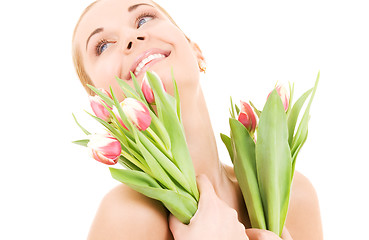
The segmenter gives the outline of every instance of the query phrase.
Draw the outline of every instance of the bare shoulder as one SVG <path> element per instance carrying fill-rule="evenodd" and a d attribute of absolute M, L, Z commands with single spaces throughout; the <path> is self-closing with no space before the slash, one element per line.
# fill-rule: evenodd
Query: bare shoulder
<path fill-rule="evenodd" d="M 295 170 L 295 172 L 292 185 L 290 201 L 286 222 L 286 226 L 288 230 L 291 234 L 294 240 L 315 239 L 323 239 L 321 219 L 318 198 L 315 189 L 310 181 L 303 175 Z"/>
<path fill-rule="evenodd" d="M 173 240 L 172 236 L 168 226 L 167 213 L 164 207 L 159 202 L 149 198 L 133 190 L 124 184 L 120 184 L 120 185 L 111 190 L 103 199 L 97 212 L 89 233 L 88 240 L 95 240 L 105 239 L 114 240 L 116 239 L 123 240 L 127 239 L 132 240 L 138 239 Z"/>

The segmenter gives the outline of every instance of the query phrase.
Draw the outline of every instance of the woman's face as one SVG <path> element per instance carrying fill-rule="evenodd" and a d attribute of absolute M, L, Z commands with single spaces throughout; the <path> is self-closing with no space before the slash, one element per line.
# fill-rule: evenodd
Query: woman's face
<path fill-rule="evenodd" d="M 193 43 L 189 42 L 181 30 L 172 23 L 167 16 L 158 9 L 151 1 L 139 0 L 101 0 L 91 7 L 81 20 L 76 31 L 74 42 L 79 50 L 85 70 L 96 87 L 107 89 L 111 86 L 116 93 L 120 92 L 115 76 L 132 83 L 129 71 L 133 71 L 140 83 L 146 70 L 152 70 L 160 76 L 169 92 L 172 92 L 171 79 L 171 69 L 173 68 L 175 78 L 181 90 L 196 87 L 199 78 L 198 59 L 202 57 L 200 50 Z"/>

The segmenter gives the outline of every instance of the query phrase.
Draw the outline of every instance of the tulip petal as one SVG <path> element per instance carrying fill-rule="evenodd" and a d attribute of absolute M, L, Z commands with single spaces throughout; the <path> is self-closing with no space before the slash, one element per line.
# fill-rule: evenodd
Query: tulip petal
<path fill-rule="evenodd" d="M 90 136 L 90 140 L 87 146 L 90 150 L 92 157 L 96 160 L 103 163 L 108 165 L 112 165 L 116 164 L 121 153 L 121 146 L 118 140 L 107 134 L 95 134 Z"/>
<path fill-rule="evenodd" d="M 257 123 L 255 115 L 251 107 L 248 103 L 241 101 L 241 111 L 239 114 L 238 120 L 244 125 L 251 134 L 255 131 Z"/>
<path fill-rule="evenodd" d="M 126 98 L 121 104 L 123 112 L 125 113 L 127 117 L 139 130 L 143 131 L 147 129 L 150 126 L 151 122 L 151 118 L 150 113 L 147 107 L 141 102 L 135 99 L 131 98 Z"/>
<path fill-rule="evenodd" d="M 145 75 L 142 82 L 141 87 L 141 89 L 145 98 L 148 103 L 154 103 L 155 101 L 153 91 L 151 88 L 147 79 L 147 75 L 145 73 Z"/>

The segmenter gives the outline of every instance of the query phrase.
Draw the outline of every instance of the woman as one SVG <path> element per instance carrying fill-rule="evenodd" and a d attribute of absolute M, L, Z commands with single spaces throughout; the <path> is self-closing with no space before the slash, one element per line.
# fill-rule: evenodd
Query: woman
<path fill-rule="evenodd" d="M 115 80 L 115 75 L 131 84 L 130 73 L 131 70 L 141 82 L 146 69 L 154 71 L 161 77 L 168 92 L 173 93 L 171 81 L 171 67 L 175 75 L 181 98 L 182 117 L 188 145 L 196 173 L 200 194 L 199 208 L 189 225 L 183 225 L 172 216 L 168 216 L 167 212 L 161 204 L 134 191 L 122 184 L 114 189 L 105 196 L 97 213 L 89 235 L 89 239 L 234 239 L 281 239 L 273 233 L 265 230 L 251 229 L 243 199 L 232 168 L 223 164 L 219 161 L 215 139 L 204 98 L 199 81 L 199 73 L 204 70 L 204 58 L 199 47 L 185 36 L 165 11 L 155 3 L 149 0 L 101 0 L 89 6 L 83 14 L 76 27 L 73 39 L 73 53 L 77 72 L 84 86 L 88 83 L 100 88 L 108 89 L 111 85 L 116 95 L 123 97 Z M 322 239 L 322 233 L 318 203 L 315 191 L 307 179 L 297 172 L 294 177 L 290 206 L 282 238 L 298 240 L 311 239 Z"/>

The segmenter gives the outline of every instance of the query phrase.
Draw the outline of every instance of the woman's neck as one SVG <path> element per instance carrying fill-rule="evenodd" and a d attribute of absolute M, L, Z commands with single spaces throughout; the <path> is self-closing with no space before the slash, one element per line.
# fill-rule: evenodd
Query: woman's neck
<path fill-rule="evenodd" d="M 213 184 L 218 185 L 219 178 L 222 174 L 222 166 L 219 160 L 216 142 L 210 119 L 204 97 L 199 85 L 195 90 L 191 90 L 191 95 L 181 95 L 181 102 L 187 103 L 181 106 L 182 116 L 182 120 L 184 127 L 187 142 L 196 173 L 197 175 L 202 174 L 206 174 Z"/>
<path fill-rule="evenodd" d="M 231 167 L 226 166 L 220 162 L 216 142 L 204 96 L 200 86 L 195 91 L 191 91 L 191 95 L 181 95 L 181 101 L 186 102 L 185 106 L 181 105 L 182 117 L 182 121 L 184 126 L 187 142 L 192 160 L 194 164 L 195 171 L 197 175 L 204 174 L 209 178 L 218 196 L 230 206 L 235 209 L 236 209 L 239 214 L 241 222 L 245 223 L 247 217 L 246 209 L 243 200 L 242 194 Z"/>

